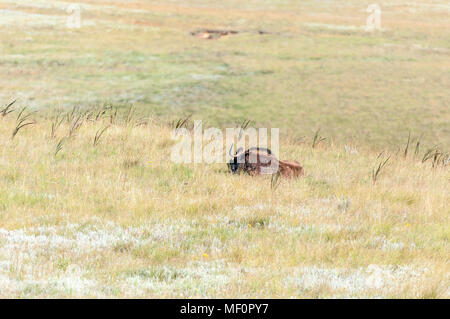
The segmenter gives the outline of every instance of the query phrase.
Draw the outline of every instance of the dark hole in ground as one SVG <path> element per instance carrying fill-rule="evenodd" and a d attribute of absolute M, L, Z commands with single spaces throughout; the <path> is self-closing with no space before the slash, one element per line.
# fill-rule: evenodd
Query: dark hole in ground
<path fill-rule="evenodd" d="M 240 33 L 239 32 L 234 30 L 218 30 L 204 29 L 200 29 L 195 31 L 191 32 L 191 35 L 199 38 L 206 39 L 218 39 L 225 36 L 236 34 Z"/>

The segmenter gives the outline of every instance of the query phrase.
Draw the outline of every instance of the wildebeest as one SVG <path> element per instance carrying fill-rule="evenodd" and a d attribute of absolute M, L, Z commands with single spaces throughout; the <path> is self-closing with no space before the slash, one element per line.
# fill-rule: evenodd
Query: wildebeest
<path fill-rule="evenodd" d="M 253 147 L 248 149 L 244 152 L 242 148 L 239 148 L 237 152 L 233 155 L 231 152 L 233 145 L 232 145 L 229 153 L 232 158 L 228 165 L 229 170 L 234 174 L 238 174 L 244 172 L 253 176 L 267 174 L 275 174 L 279 172 L 281 176 L 288 177 L 297 177 L 302 176 L 305 174 L 302 166 L 296 161 L 282 161 L 277 159 L 272 153 L 270 149 L 257 147 Z"/>

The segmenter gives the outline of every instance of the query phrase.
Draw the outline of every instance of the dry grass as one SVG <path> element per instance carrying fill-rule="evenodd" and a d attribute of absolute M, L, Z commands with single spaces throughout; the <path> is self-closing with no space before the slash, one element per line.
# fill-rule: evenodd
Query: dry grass
<path fill-rule="evenodd" d="M 115 114 L 115 123 L 111 124 L 112 107 L 98 117 L 87 114 L 100 114 L 99 110 L 67 112 L 57 131 L 52 130 L 55 115 L 34 114 L 35 125 L 24 127 L 14 139 L 10 138 L 16 126 L 16 111 L 0 118 L 0 281 L 1 297 L 353 297 L 384 297 L 449 298 L 449 272 L 449 169 L 441 164 L 433 168 L 431 162 L 422 163 L 421 156 L 393 154 L 374 185 L 371 175 L 378 153 L 358 150 L 354 147 L 323 142 L 313 148 L 309 144 L 281 141 L 281 157 L 299 160 L 306 167 L 307 176 L 298 180 L 278 180 L 275 188 L 270 177 L 231 176 L 224 165 L 178 165 L 168 161 L 171 145 L 171 127 L 153 118 L 144 125 L 134 125 L 141 119 L 125 110 Z M 77 132 L 71 135 L 74 120 L 80 116 Z M 64 144 L 55 155 L 55 150 L 62 139 Z M 103 131 L 101 138 L 93 146 L 93 140 Z"/>

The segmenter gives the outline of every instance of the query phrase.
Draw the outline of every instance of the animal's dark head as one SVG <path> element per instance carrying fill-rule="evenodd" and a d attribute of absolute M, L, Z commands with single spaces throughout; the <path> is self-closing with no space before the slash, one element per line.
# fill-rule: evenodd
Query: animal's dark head
<path fill-rule="evenodd" d="M 228 165 L 227 163 L 230 172 L 234 174 L 236 174 L 237 173 L 239 168 L 239 164 L 237 162 L 237 157 L 234 157 L 229 163 L 228 161 Z"/>
<path fill-rule="evenodd" d="M 227 164 L 230 172 L 234 174 L 235 174 L 239 173 L 242 168 L 243 163 L 242 158 L 243 151 L 242 147 L 237 150 L 234 155 L 232 154 L 233 144 L 230 149 L 229 154 L 232 158 L 231 159 Z"/>
<path fill-rule="evenodd" d="M 237 150 L 234 155 L 232 154 L 233 144 L 230 149 L 229 154 L 231 156 L 231 160 L 227 163 L 229 171 L 234 174 L 238 174 L 239 173 L 247 167 L 247 161 L 251 152 L 263 152 L 268 154 L 272 154 L 271 150 L 267 148 L 256 147 L 252 147 L 250 148 L 244 152 L 242 147 Z"/>

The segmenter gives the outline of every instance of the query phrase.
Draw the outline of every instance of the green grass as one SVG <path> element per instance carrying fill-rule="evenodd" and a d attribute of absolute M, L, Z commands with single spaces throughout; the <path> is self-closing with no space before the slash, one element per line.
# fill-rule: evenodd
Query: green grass
<path fill-rule="evenodd" d="M 449 68 L 448 22 L 444 18 L 447 7 L 436 8 L 422 0 L 415 11 L 407 4 L 382 7 L 382 32 L 368 33 L 361 30 L 365 24 L 367 4 L 359 1 L 319 4 L 315 1 L 252 1 L 243 7 L 235 2 L 226 5 L 212 1 L 206 5 L 196 1 L 184 2 L 175 1 L 170 4 L 159 2 L 136 4 L 130 8 L 142 10 L 136 13 L 117 3 L 114 9 L 104 10 L 101 5 L 83 8 L 82 21 L 87 25 L 80 29 L 66 29 L 64 7 L 38 11 L 42 16 L 42 21 L 32 18 L 41 28 L 18 24 L 13 30 L 6 24 L 1 36 L 3 58 L 0 66 L 3 103 L 16 98 L 36 108 L 67 108 L 105 103 L 132 104 L 150 114 L 170 119 L 190 114 L 213 125 L 225 127 L 250 117 L 259 126 L 281 127 L 283 135 L 300 138 L 320 128 L 325 136 L 336 141 L 352 141 L 367 145 L 394 148 L 407 140 L 409 130 L 414 138 L 421 136 L 424 145 L 441 143 L 445 149 L 450 142 L 448 90 L 450 83 Z M 189 32 L 200 27 L 236 29 L 242 33 L 217 40 L 204 40 L 190 36 Z M 15 9 L 8 1 L 2 1 L 4 8 L 30 13 L 34 5 L 27 4 Z M 60 16 L 61 24 L 45 27 L 45 16 Z M 339 26 L 355 26 L 361 29 L 340 31 Z M 256 30 L 264 30 L 272 33 L 259 35 Z"/>

